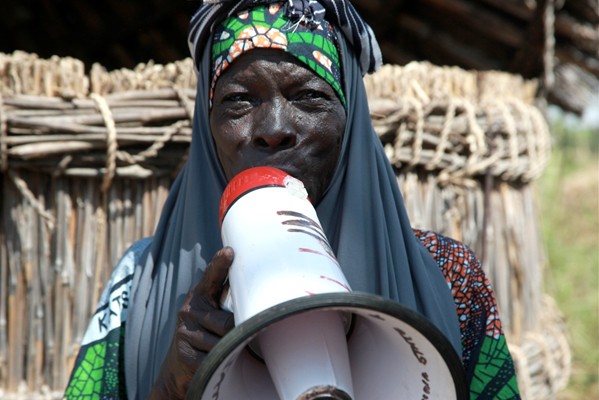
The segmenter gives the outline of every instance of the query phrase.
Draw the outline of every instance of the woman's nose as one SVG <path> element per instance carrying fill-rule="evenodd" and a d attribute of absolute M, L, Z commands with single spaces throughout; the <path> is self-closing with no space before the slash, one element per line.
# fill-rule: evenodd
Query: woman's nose
<path fill-rule="evenodd" d="M 253 145 L 258 148 L 273 150 L 281 150 L 293 147 L 297 142 L 297 131 L 293 119 L 291 110 L 285 104 L 277 103 L 265 107 L 265 112 L 258 116 L 261 120 L 255 125 L 256 127 L 252 140 Z"/>

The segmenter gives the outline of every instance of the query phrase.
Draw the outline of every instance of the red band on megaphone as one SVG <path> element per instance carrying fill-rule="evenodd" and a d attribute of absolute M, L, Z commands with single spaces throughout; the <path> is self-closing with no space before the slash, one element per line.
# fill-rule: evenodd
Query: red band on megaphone
<path fill-rule="evenodd" d="M 278 186 L 285 187 L 285 178 L 289 176 L 287 173 L 277 168 L 265 166 L 251 168 L 243 171 L 238 174 L 229 182 L 222 195 L 219 210 L 219 221 L 221 225 L 225 215 L 234 202 L 243 195 L 248 192 L 261 187 L 272 186 Z"/>

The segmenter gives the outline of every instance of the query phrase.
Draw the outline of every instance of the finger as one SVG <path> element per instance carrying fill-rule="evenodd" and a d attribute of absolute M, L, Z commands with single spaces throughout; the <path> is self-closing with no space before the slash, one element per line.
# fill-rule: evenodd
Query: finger
<path fill-rule="evenodd" d="M 219 309 L 214 309 L 204 314 L 202 319 L 201 324 L 205 329 L 218 335 L 222 337 L 230 331 L 234 326 L 234 317 L 233 313 Z"/>
<path fill-rule="evenodd" d="M 180 327 L 177 333 L 179 343 L 187 343 L 192 349 L 189 353 L 190 359 L 194 359 L 197 358 L 196 352 L 203 352 L 207 353 L 220 341 L 221 337 L 208 331 L 198 331 L 200 330 L 189 331 Z M 185 345 L 180 346 L 180 352 L 186 353 L 189 351 L 185 351 Z"/>
<path fill-rule="evenodd" d="M 234 255 L 232 247 L 225 247 L 217 252 L 207 267 L 201 280 L 194 290 L 194 292 L 209 299 L 216 307 L 218 301 L 228 274 L 229 269 L 233 261 Z"/>
<path fill-rule="evenodd" d="M 181 310 L 178 317 L 180 322 L 189 330 L 201 328 L 221 336 L 223 336 L 231 330 L 234 326 L 234 316 L 231 312 L 212 307 L 211 305 L 207 304 L 208 300 L 200 296 L 195 296 L 191 301 L 190 307 L 186 310 Z"/>

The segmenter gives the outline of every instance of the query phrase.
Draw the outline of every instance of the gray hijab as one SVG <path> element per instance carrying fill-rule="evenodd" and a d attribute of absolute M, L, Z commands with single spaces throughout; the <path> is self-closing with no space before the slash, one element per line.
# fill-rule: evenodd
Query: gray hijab
<path fill-rule="evenodd" d="M 392 168 L 372 127 L 362 76 L 360 57 L 355 55 L 349 39 L 339 34 L 340 48 L 347 105 L 347 120 L 339 163 L 329 187 L 317 208 L 318 215 L 345 274 L 353 290 L 377 294 L 399 302 L 427 316 L 451 342 L 457 353 L 461 355 L 460 333 L 456 311 L 450 291 L 439 268 L 428 252 L 414 236 Z M 125 363 L 127 391 L 130 399 L 146 399 L 169 349 L 177 319 L 177 313 L 188 291 L 199 282 L 207 263 L 222 246 L 218 217 L 220 197 L 227 183 L 218 159 L 209 127 L 210 49 L 208 40 L 201 50 L 194 49 L 198 74 L 197 95 L 192 138 L 188 162 L 174 183 L 163 209 L 160 221 L 150 246 L 141 257 L 135 273 L 126 327 L 125 348 Z M 212 24 L 204 24 L 208 30 Z"/>

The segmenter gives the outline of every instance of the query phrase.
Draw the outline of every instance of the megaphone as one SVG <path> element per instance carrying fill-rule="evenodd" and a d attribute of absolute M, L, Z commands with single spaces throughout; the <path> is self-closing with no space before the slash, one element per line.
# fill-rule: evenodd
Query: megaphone
<path fill-rule="evenodd" d="M 375 295 L 351 291 L 323 232 L 314 209 L 301 182 L 282 171 L 271 167 L 257 167 L 243 171 L 231 180 L 222 197 L 220 212 L 223 243 L 235 248 L 235 258 L 229 272 L 229 289 L 223 301 L 223 307 L 234 312 L 235 326 L 207 355 L 191 382 L 185 399 L 212 400 L 287 400 L 468 399 L 469 393 L 461 361 L 445 336 L 424 316 L 398 303 Z"/>

